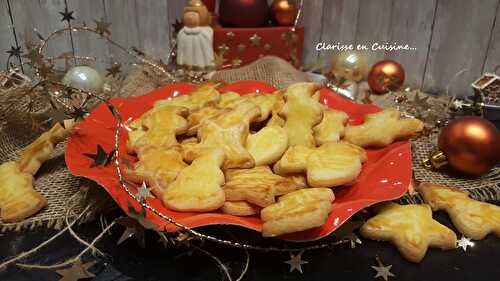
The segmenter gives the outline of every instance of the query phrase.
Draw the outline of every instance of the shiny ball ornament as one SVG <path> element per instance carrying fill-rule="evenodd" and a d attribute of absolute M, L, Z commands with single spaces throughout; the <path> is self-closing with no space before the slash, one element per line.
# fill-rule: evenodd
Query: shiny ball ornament
<path fill-rule="evenodd" d="M 492 123 L 483 118 L 471 116 L 455 119 L 442 129 L 439 136 L 438 143 L 439 148 L 446 158 L 449 165 L 456 170 L 469 175 L 478 176 L 486 173 L 500 161 L 500 132 Z"/>
<path fill-rule="evenodd" d="M 267 24 L 269 17 L 269 8 L 266 0 L 221 0 L 219 6 L 219 21 L 223 27 L 259 27 Z"/>
<path fill-rule="evenodd" d="M 103 79 L 99 73 L 94 69 L 88 66 L 77 66 L 70 69 L 64 76 L 62 83 L 69 86 L 82 90 L 90 92 L 100 92 L 103 87 Z"/>
<path fill-rule="evenodd" d="M 338 79 L 352 80 L 357 82 L 363 79 L 366 74 L 368 70 L 367 63 L 366 55 L 358 51 L 345 51 L 339 53 L 333 57 L 332 62 L 331 74 L 332 74 Z"/>
<path fill-rule="evenodd" d="M 298 10 L 296 5 L 292 2 L 288 0 L 274 0 L 271 6 L 271 13 L 277 24 L 281 26 L 290 26 L 294 24 L 295 20 Z"/>
<path fill-rule="evenodd" d="M 368 83 L 372 91 L 376 94 L 382 94 L 386 93 L 390 91 L 396 91 L 402 87 L 405 79 L 405 72 L 402 66 L 398 63 L 392 60 L 384 60 L 375 64 L 371 69 L 368 75 Z"/>

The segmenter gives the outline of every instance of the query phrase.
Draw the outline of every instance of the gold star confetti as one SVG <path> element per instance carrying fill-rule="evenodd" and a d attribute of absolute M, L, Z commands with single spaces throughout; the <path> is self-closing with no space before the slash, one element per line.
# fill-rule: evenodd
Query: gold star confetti
<path fill-rule="evenodd" d="M 218 48 L 220 54 L 225 54 L 229 51 L 229 47 L 225 44 L 221 44 L 223 45 L 220 45 L 216 48 Z"/>
<path fill-rule="evenodd" d="M 271 45 L 268 43 L 266 43 L 266 45 L 265 43 L 263 47 L 265 51 L 267 51 L 271 50 Z"/>
<path fill-rule="evenodd" d="M 111 35 L 109 28 L 111 25 L 111 23 L 104 22 L 103 20 L 97 21 L 99 20 L 94 20 L 94 21 L 96 25 L 96 32 L 102 36 L 106 35 L 105 34 L 109 36 Z"/>
<path fill-rule="evenodd" d="M 227 31 L 226 36 L 228 40 L 233 40 L 235 37 L 235 33 L 233 32 L 228 32 Z"/>
<path fill-rule="evenodd" d="M 308 264 L 310 262 L 302 260 L 301 256 L 303 252 L 303 250 L 296 255 L 293 255 L 290 251 L 289 256 L 290 254 L 290 260 L 283 262 L 290 265 L 290 272 L 292 272 L 295 270 L 299 271 L 302 275 L 303 271 L 301 266 L 304 264 Z"/>
<path fill-rule="evenodd" d="M 457 248 L 462 248 L 465 253 L 467 249 L 469 247 L 472 247 L 476 244 L 470 240 L 472 239 L 462 236 L 460 240 L 457 241 Z"/>
<path fill-rule="evenodd" d="M 241 59 L 237 58 L 236 58 L 232 60 L 232 66 L 237 67 L 241 65 L 242 61 Z"/>
<path fill-rule="evenodd" d="M 390 270 L 392 267 L 392 265 L 384 266 L 381 261 L 379 257 L 377 255 L 376 260 L 379 266 L 371 266 L 376 272 L 375 278 L 381 277 L 382 278 L 386 281 L 388 281 L 389 277 L 393 277 L 395 276 L 394 274 L 390 272 Z"/>
<path fill-rule="evenodd" d="M 249 39 L 251 43 L 251 45 L 256 47 L 259 46 L 260 46 L 261 42 L 261 37 L 255 33 L 249 38 Z"/>
<path fill-rule="evenodd" d="M 242 43 L 239 43 L 237 47 L 239 52 L 244 52 L 246 49 L 246 45 Z"/>
<path fill-rule="evenodd" d="M 87 270 L 96 264 L 96 262 L 94 261 L 88 263 L 82 264 L 81 260 L 78 260 L 72 264 L 71 267 L 64 269 L 56 270 L 57 275 L 58 273 L 62 277 L 58 280 L 61 281 L 76 281 L 82 279 L 91 278 L 96 276 L 92 273 Z"/>
<path fill-rule="evenodd" d="M 119 77 L 119 75 L 121 72 L 121 64 L 117 63 L 114 63 L 111 67 L 107 68 L 106 69 L 107 72 L 106 77 L 111 76 L 114 78 Z"/>

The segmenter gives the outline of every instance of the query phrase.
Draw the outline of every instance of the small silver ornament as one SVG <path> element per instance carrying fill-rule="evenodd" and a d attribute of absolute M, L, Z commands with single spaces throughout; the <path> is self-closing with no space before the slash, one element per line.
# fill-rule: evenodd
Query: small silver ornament
<path fill-rule="evenodd" d="M 94 69 L 88 66 L 77 66 L 70 69 L 65 75 L 62 81 L 65 85 L 73 87 L 82 90 L 90 92 L 100 92 L 103 87 L 103 79 L 99 73 Z"/>

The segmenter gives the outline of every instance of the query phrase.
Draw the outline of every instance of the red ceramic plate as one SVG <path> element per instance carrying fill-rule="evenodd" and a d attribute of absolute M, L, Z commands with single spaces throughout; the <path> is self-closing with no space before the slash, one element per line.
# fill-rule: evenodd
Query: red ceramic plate
<path fill-rule="evenodd" d="M 368 158 L 357 181 L 353 186 L 334 189 L 336 198 L 333 204 L 333 209 L 326 223 L 321 227 L 285 236 L 286 240 L 301 241 L 306 241 L 318 239 L 331 233 L 358 211 L 375 203 L 395 199 L 403 195 L 408 188 L 411 178 L 411 154 L 409 142 L 403 141 L 394 143 L 382 149 L 368 149 Z M 95 181 L 105 188 L 123 210 L 128 211 L 128 203 L 134 201 L 119 184 L 115 168 L 113 163 L 103 167 L 90 168 L 93 160 L 85 156 L 84 153 L 95 154 L 97 145 L 102 146 L 106 152 L 112 151 L 116 124 L 116 119 L 105 104 L 100 104 L 86 119 L 75 126 L 68 141 L 66 152 L 66 162 L 69 169 L 74 175 L 88 178 Z M 151 198 L 146 200 L 150 206 L 171 217 L 176 221 L 188 227 L 196 227 L 215 224 L 233 224 L 260 231 L 262 223 L 259 217 L 238 217 L 217 212 L 207 213 L 194 213 L 176 212 L 165 208 L 159 199 Z M 121 114 L 124 120 L 131 120 L 139 117 L 153 106 L 155 101 L 188 93 L 196 86 L 186 83 L 168 85 L 153 91 L 143 96 L 128 98 L 117 97 L 110 100 Z M 360 124 L 366 114 L 381 110 L 373 105 L 356 104 L 338 95 L 327 89 L 321 89 L 321 101 L 331 108 L 343 110 L 350 116 L 349 124 Z M 275 88 L 267 84 L 256 81 L 242 81 L 222 87 L 220 91 L 233 91 L 242 95 L 257 91 L 265 93 L 274 92 Z M 176 231 L 179 229 L 148 210 L 147 217 L 165 231 Z M 124 128 L 119 146 L 120 153 L 132 162 L 136 161 L 135 157 L 127 155 L 125 145 L 127 133 Z M 137 203 L 133 202 L 133 206 L 138 207 Z"/>

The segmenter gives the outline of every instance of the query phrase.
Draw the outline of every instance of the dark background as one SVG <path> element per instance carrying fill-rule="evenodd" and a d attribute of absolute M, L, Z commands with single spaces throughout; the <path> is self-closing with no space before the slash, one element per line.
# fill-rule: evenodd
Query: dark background
<path fill-rule="evenodd" d="M 352 250 L 348 244 L 338 246 L 333 249 L 311 250 L 303 253 L 302 258 L 310 263 L 302 266 L 304 273 L 289 272 L 290 266 L 284 262 L 290 258 L 287 253 L 268 253 L 251 251 L 250 265 L 244 280 L 374 280 L 375 272 L 370 266 L 377 265 L 375 257 L 379 256 L 384 265 L 393 265 L 391 272 L 397 275 L 389 280 L 431 281 L 438 280 L 462 280 L 487 281 L 500 280 L 500 239 L 490 234 L 486 239 L 479 241 L 465 252 L 461 249 L 445 251 L 430 249 L 422 262 L 418 264 L 407 262 L 391 244 L 384 242 L 376 242 L 362 239 L 363 243 Z M 94 281 L 127 280 L 187 280 L 223 280 L 221 272 L 212 259 L 196 250 L 190 253 L 188 247 L 171 245 L 166 248 L 158 241 L 159 236 L 150 230 L 146 235 L 146 248 L 142 249 L 133 237 L 119 245 L 115 244 L 125 228 L 119 224 L 112 228 L 111 234 L 103 238 L 96 246 L 109 256 L 105 257 L 84 256 L 84 262 L 96 260 L 97 264 L 92 267 L 90 271 L 96 274 Z M 37 228 L 33 231 L 0 233 L 0 259 L 26 251 L 44 241 L 57 231 Z M 84 248 L 70 236 L 66 234 L 34 256 L 22 261 L 26 263 L 53 264 L 75 256 Z M 234 279 L 236 279 L 245 261 L 245 253 L 241 250 L 206 242 L 202 247 L 216 256 L 229 267 Z M 59 275 L 52 271 L 44 270 L 23 270 L 10 266 L 0 274 L 0 281 L 15 280 L 59 280 Z M 201 228 L 202 232 L 217 235 L 221 238 L 228 238 L 225 233 L 230 232 L 232 236 L 249 243 L 259 243 L 259 234 L 236 227 Z M 76 227 L 77 233 L 88 241 L 93 239 L 101 230 L 98 221 Z M 442 223 L 454 229 L 445 214 L 438 212 L 433 215 Z M 298 244 L 287 244 L 291 247 Z"/>

